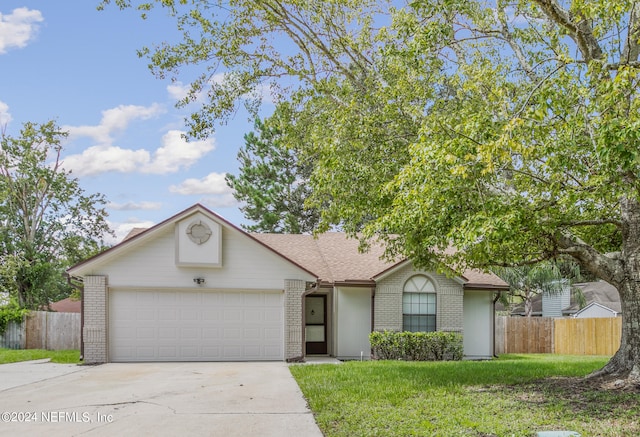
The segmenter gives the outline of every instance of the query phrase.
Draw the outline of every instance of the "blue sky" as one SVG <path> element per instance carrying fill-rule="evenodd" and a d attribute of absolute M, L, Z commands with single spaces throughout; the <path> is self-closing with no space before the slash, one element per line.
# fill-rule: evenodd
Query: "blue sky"
<path fill-rule="evenodd" d="M 207 140 L 185 143 L 181 136 L 185 129 L 183 119 L 189 109 L 178 110 L 173 105 L 184 91 L 182 84 L 156 79 L 148 69 L 146 59 L 137 58 L 136 50 L 176 36 L 175 24 L 160 14 L 154 14 L 153 19 L 144 21 L 133 11 L 121 11 L 114 6 L 100 12 L 96 10 L 97 0 L 1 0 L 0 5 L 0 123 L 9 135 L 16 136 L 24 122 L 43 123 L 53 119 L 70 134 L 64 144 L 63 157 L 66 165 L 88 193 L 102 192 L 108 200 L 109 220 L 118 237 L 122 237 L 133 227 L 149 227 L 198 202 L 203 204 L 237 225 L 246 222 L 224 180 L 224 173 L 238 173 L 237 152 L 243 141 L 243 136 L 254 127 L 245 114 L 240 113 Z"/>

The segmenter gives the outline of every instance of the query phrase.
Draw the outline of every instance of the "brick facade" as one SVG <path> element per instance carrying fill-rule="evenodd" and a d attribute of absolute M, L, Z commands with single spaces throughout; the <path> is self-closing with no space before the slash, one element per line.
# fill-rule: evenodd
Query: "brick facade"
<path fill-rule="evenodd" d="M 292 360 L 303 357 L 302 332 L 302 297 L 305 290 L 306 283 L 302 280 L 285 280 L 284 290 L 285 294 L 284 315 L 285 313 L 285 360 Z"/>
<path fill-rule="evenodd" d="M 84 323 L 83 330 L 84 352 L 84 362 L 87 364 L 98 364 L 107 362 L 108 359 L 107 350 L 107 281 L 105 276 L 86 276 L 84 279 L 84 290 L 83 294 L 84 306 Z"/>
<path fill-rule="evenodd" d="M 382 279 L 377 283 L 375 299 L 374 318 L 374 330 L 379 331 L 385 330 L 402 331 L 402 295 L 404 285 L 409 278 L 417 274 L 422 274 L 432 280 L 435 286 L 437 297 L 437 303 L 436 326 L 438 331 L 452 331 L 462 333 L 464 324 L 463 315 L 463 286 L 454 280 L 443 275 L 415 270 L 411 264 Z"/>

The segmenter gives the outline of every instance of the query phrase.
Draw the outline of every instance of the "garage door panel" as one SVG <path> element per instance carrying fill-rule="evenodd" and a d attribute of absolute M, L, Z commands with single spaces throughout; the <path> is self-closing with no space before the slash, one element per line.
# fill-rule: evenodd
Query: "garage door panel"
<path fill-rule="evenodd" d="M 223 319 L 222 318 L 222 311 L 219 309 L 203 309 L 202 312 L 202 320 L 205 322 L 218 322 Z M 208 305 L 204 303 L 203 303 L 203 305 Z"/>
<path fill-rule="evenodd" d="M 264 320 L 267 322 L 281 322 L 283 321 L 283 317 L 282 312 L 279 308 L 265 308 L 264 311 Z"/>
<path fill-rule="evenodd" d="M 222 294 L 223 304 L 226 306 L 239 306 L 243 305 L 243 293 L 237 292 L 232 293 L 228 292 L 226 292 Z"/>
<path fill-rule="evenodd" d="M 170 322 L 178 320 L 178 312 L 176 309 L 172 308 L 162 308 L 158 309 L 158 319 L 161 321 L 165 321 Z"/>
<path fill-rule="evenodd" d="M 274 293 L 183 291 L 116 290 L 110 293 L 110 327 L 109 336 L 111 361 L 201 361 L 256 360 L 282 360 L 284 356 L 283 337 L 283 312 L 282 293 Z M 145 308 L 140 308 L 141 301 L 147 304 Z"/>

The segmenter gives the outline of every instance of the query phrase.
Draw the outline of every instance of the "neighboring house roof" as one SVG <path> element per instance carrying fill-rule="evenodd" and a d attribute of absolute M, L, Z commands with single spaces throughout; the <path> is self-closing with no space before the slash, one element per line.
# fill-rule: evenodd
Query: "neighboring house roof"
<path fill-rule="evenodd" d="M 586 306 L 572 315 L 576 317 L 584 313 L 591 312 L 588 314 L 593 314 L 593 311 L 597 311 L 600 309 L 606 312 L 610 313 L 614 316 L 617 316 L 621 314 L 619 311 L 616 311 L 606 306 L 600 304 L 596 302 L 592 302 L 592 303 Z"/>
<path fill-rule="evenodd" d="M 620 313 L 621 307 L 619 294 L 616 288 L 610 284 L 604 281 L 594 281 L 596 282 L 577 283 L 572 285 L 582 290 L 586 304 L 585 308 L 593 303 L 597 303 L 601 306 L 605 307 L 613 312 Z M 570 302 L 570 305 L 562 309 L 563 315 L 573 315 L 581 310 L 579 303 L 572 294 Z M 542 312 L 542 302 L 543 296 L 539 294 L 532 298 L 532 316 L 541 316 Z M 524 307 L 521 303 L 513 309 L 511 315 L 524 315 Z"/>
<path fill-rule="evenodd" d="M 274 234 L 246 233 L 211 211 L 200 205 L 196 205 L 149 229 L 133 228 L 122 242 L 107 251 L 118 251 L 119 247 L 134 244 L 136 240 L 142 239 L 153 233 L 155 229 L 166 226 L 181 219 L 196 209 L 211 215 L 226 225 L 244 233 L 249 237 L 326 283 L 361 282 L 374 282 L 377 276 L 395 267 L 408 262 L 404 260 L 389 261 L 383 258 L 384 248 L 381 244 L 371 243 L 366 253 L 359 250 L 360 243 L 357 239 L 349 238 L 344 233 L 332 232 L 317 235 L 295 234 Z M 493 289 L 505 289 L 509 286 L 494 274 L 473 270 L 466 270 L 461 278 L 466 288 Z M 103 256 L 104 252 L 84 262 L 88 263 Z M 83 262 L 68 270 L 72 272 L 77 271 Z"/>
<path fill-rule="evenodd" d="M 72 300 L 70 297 L 65 299 L 52 303 L 48 306 L 51 311 L 69 313 L 81 313 L 81 300 Z"/>
<path fill-rule="evenodd" d="M 123 242 L 128 240 L 143 232 L 147 230 L 149 228 L 133 227 L 129 232 L 124 238 L 122 241 Z"/>
<path fill-rule="evenodd" d="M 593 303 L 596 303 L 617 313 L 621 313 L 621 306 L 619 293 L 614 286 L 604 281 L 596 281 L 598 282 L 593 282 L 574 284 L 574 285 L 582 290 L 587 306 Z M 572 300 L 571 305 L 562 311 L 568 314 L 574 314 L 580 310 L 579 304 Z"/>

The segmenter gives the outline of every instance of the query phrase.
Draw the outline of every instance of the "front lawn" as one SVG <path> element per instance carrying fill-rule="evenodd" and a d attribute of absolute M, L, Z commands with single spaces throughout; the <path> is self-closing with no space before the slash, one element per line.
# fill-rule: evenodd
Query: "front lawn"
<path fill-rule="evenodd" d="M 37 349 L 17 350 L 0 348 L 0 364 L 4 364 L 9 363 L 50 358 L 51 362 L 58 363 L 80 363 L 80 354 L 78 350 L 70 350 L 54 351 Z"/>
<path fill-rule="evenodd" d="M 609 358 L 547 355 L 506 355 L 492 361 L 422 362 L 382 361 L 348 362 L 337 365 L 296 365 L 289 368 L 298 382 L 323 433 L 328 436 L 535 436 L 537 431 L 554 430 L 569 430 L 578 432 L 583 436 L 640 436 L 640 396 L 636 393 L 605 390 L 594 384 L 587 384 L 582 377 L 603 366 Z"/>

